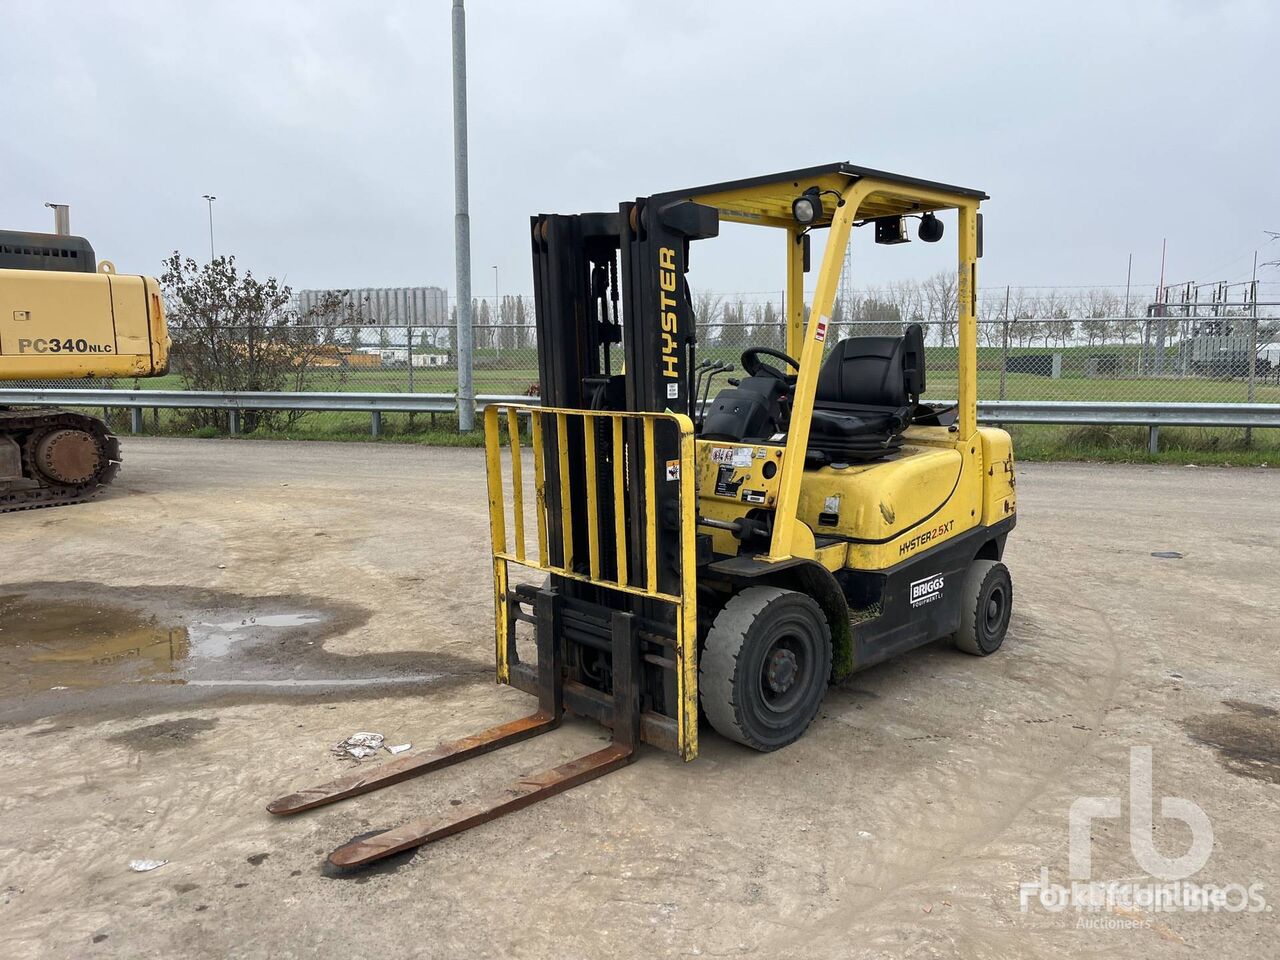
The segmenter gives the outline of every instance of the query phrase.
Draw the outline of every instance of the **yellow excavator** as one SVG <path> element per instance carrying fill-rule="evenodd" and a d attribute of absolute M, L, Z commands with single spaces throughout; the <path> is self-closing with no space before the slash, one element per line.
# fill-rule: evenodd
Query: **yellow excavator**
<path fill-rule="evenodd" d="M 56 380 L 152 377 L 167 372 L 169 342 L 159 284 L 151 277 L 118 275 L 110 261 L 97 262 L 92 246 L 83 237 L 0 230 L 0 381 Z M 55 408 L 0 408 L 0 512 L 83 502 L 99 494 L 114 478 L 120 465 L 119 441 L 101 419 Z"/>

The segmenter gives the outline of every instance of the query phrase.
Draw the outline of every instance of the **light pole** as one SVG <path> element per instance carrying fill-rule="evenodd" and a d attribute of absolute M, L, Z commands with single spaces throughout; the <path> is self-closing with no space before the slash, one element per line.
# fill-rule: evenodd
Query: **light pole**
<path fill-rule="evenodd" d="M 457 299 L 458 407 L 459 431 L 465 433 L 473 431 L 475 407 L 473 376 L 473 319 L 471 315 L 471 280 L 466 89 L 464 0 L 453 0 L 452 17 L 453 112 L 454 130 L 456 295 Z"/>
<path fill-rule="evenodd" d="M 498 265 L 493 265 L 495 289 L 494 309 L 493 316 L 495 343 L 495 354 L 500 357 L 500 347 L 502 334 L 500 324 L 501 320 L 500 313 L 498 273 Z"/>
<path fill-rule="evenodd" d="M 210 240 L 210 262 L 212 263 L 214 259 L 214 237 L 212 207 L 212 202 L 216 200 L 216 196 L 210 195 L 203 195 L 203 199 L 207 200 L 208 206 L 209 232 Z"/>

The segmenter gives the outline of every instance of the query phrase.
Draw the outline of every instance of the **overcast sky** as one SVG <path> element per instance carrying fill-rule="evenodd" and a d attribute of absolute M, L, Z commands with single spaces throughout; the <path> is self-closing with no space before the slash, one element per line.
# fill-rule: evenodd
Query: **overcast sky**
<path fill-rule="evenodd" d="M 472 245 L 476 294 L 492 293 L 495 264 L 503 293 L 531 291 L 527 228 L 530 213 L 614 209 L 620 200 L 670 189 L 841 160 L 986 190 L 986 252 L 980 280 L 986 284 L 1122 285 L 1131 251 L 1135 286 L 1151 287 L 1159 273 L 1161 240 L 1168 238 L 1168 280 L 1247 279 L 1265 229 L 1280 230 L 1280 116 L 1275 97 L 1275 58 L 1280 48 L 1280 4 L 1273 2 L 878 2 L 470 2 L 468 8 Z M 0 42 L 2 158 L 0 165 L 0 226 L 49 230 L 45 200 L 70 203 L 73 229 L 125 272 L 158 272 L 161 258 L 174 248 L 203 260 L 209 254 L 205 193 L 212 193 L 217 251 L 299 287 L 454 285 L 449 2 L 53 2 L 4 4 Z M 741 229 L 695 249 L 694 284 L 722 292 L 755 292 L 782 287 L 777 234 Z M 925 274 L 952 263 L 953 245 L 880 248 L 859 234 L 855 251 L 856 285 Z M 1280 259 L 1278 242 L 1262 258 Z"/>

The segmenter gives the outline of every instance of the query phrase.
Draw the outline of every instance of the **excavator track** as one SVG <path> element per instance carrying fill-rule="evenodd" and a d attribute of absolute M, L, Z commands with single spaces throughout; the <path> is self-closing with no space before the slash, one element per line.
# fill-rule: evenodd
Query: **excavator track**
<path fill-rule="evenodd" d="M 119 441 L 101 420 L 80 414 L 54 409 L 0 410 L 0 513 L 81 503 L 93 499 L 112 482 L 120 467 Z"/>

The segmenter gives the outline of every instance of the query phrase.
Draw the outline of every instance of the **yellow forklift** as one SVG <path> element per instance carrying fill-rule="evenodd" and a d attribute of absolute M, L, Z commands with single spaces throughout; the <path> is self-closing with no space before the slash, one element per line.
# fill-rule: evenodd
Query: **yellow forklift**
<path fill-rule="evenodd" d="M 1000 557 L 1016 518 L 1012 446 L 1005 431 L 976 426 L 976 266 L 982 247 L 981 192 L 840 163 L 639 198 L 609 212 L 533 217 L 531 227 L 542 405 L 494 404 L 485 413 L 495 603 L 497 679 L 537 696 L 538 709 L 527 717 L 282 798 L 267 807 L 274 814 L 291 814 L 407 779 L 554 729 L 567 711 L 612 728 L 610 746 L 514 782 L 496 795 L 339 847 L 329 860 L 349 868 L 448 836 L 629 764 L 642 741 L 691 761 L 697 756 L 700 714 L 719 734 L 759 751 L 776 750 L 796 740 L 815 719 L 828 684 L 900 652 L 949 636 L 963 652 L 985 657 L 1000 647 L 1009 624 L 1013 585 Z M 942 211 L 957 212 L 959 362 L 954 404 L 925 403 L 926 349 L 921 326 L 910 323 L 898 336 L 827 337 L 845 249 L 855 229 L 867 228 L 879 244 L 903 243 L 911 219 L 924 243 L 943 238 Z M 786 350 L 756 345 L 741 354 L 744 376 L 701 404 L 718 363 L 699 362 L 688 274 L 692 246 L 717 236 L 722 220 L 776 229 L 786 266 Z M 803 301 L 812 230 L 829 230 L 810 306 Z M 542 583 L 514 582 L 511 566 L 527 567 Z"/>

